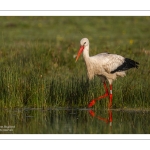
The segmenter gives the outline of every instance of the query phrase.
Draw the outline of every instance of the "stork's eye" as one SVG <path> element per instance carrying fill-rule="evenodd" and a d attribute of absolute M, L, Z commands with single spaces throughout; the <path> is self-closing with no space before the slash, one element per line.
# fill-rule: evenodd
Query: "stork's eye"
<path fill-rule="evenodd" d="M 86 43 L 87 42 L 84 42 L 84 46 Z"/>

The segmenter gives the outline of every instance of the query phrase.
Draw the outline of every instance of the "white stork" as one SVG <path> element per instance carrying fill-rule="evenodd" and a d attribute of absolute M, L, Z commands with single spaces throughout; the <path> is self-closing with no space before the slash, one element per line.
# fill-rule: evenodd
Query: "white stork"
<path fill-rule="evenodd" d="M 100 100 L 102 98 L 109 97 L 109 101 L 108 108 L 111 108 L 112 104 L 112 83 L 117 77 L 118 76 L 124 77 L 126 75 L 125 71 L 131 68 L 138 68 L 139 63 L 135 61 L 116 54 L 102 53 L 90 57 L 89 54 L 89 41 L 87 38 L 83 38 L 80 42 L 80 48 L 77 55 L 76 60 L 77 61 L 81 53 L 83 52 L 83 56 L 86 64 L 87 69 L 87 73 L 90 80 L 96 75 L 100 77 L 104 85 L 105 93 L 104 95 L 97 97 L 99 98 L 94 99 L 89 103 L 88 107 L 92 107 L 95 104 L 96 100 Z M 109 90 L 111 92 L 108 92 L 107 86 L 106 84 L 106 80 L 108 81 L 110 89 Z"/>

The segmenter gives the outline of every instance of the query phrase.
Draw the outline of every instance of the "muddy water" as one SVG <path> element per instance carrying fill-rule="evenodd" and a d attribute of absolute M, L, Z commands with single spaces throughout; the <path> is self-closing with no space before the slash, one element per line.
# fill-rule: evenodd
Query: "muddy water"
<path fill-rule="evenodd" d="M 150 111 L 136 110 L 102 110 L 82 109 L 72 109 L 64 108 L 50 109 L 52 108 L 45 109 L 41 109 L 27 108 L 25 109 L 4 110 L 0 112 L 0 134 L 150 134 Z"/>

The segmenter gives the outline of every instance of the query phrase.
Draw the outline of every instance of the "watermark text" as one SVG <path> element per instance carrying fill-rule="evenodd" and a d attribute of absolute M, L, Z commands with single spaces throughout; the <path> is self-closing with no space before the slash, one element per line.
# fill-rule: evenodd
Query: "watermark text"
<path fill-rule="evenodd" d="M 15 126 L 7 125 L 0 125 L 0 132 L 5 132 L 3 131 L 8 132 L 12 132 L 15 128 Z"/>

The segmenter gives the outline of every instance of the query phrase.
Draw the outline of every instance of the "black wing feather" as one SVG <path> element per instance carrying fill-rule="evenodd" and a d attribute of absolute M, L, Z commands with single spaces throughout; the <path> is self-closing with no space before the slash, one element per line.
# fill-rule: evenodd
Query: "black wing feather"
<path fill-rule="evenodd" d="M 125 58 L 125 59 L 124 63 L 114 70 L 110 72 L 112 73 L 119 72 L 127 70 L 131 68 L 138 68 L 139 63 L 135 61 L 128 58 Z"/>

